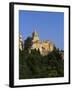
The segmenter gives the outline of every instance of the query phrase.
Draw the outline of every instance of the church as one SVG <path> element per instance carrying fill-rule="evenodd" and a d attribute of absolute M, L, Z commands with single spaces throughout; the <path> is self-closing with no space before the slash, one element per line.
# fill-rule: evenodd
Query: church
<path fill-rule="evenodd" d="M 54 45 L 51 41 L 47 40 L 45 40 L 41 41 L 39 38 L 39 36 L 37 32 L 36 33 L 36 29 L 32 34 L 32 45 L 29 51 L 33 50 L 34 49 L 39 50 L 41 55 L 44 56 L 53 51 L 54 49 Z M 19 41 L 19 47 L 21 51 L 23 47 L 24 48 L 22 36 L 20 34 Z"/>
<path fill-rule="evenodd" d="M 49 40 L 45 40 L 41 41 L 39 38 L 39 36 L 37 32 L 35 30 L 32 34 L 32 45 L 31 49 L 35 49 L 40 51 L 40 54 L 44 56 L 45 55 L 46 55 L 50 52 L 52 52 L 54 48 L 54 44 L 50 41 Z"/>

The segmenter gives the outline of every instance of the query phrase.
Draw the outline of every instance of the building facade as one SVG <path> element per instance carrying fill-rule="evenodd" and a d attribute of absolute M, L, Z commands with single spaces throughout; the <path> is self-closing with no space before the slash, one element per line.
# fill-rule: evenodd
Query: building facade
<path fill-rule="evenodd" d="M 45 40 L 41 41 L 39 38 L 39 36 L 37 32 L 35 30 L 32 34 L 32 42 L 31 40 L 32 45 L 29 51 L 31 54 L 31 50 L 35 49 L 40 51 L 40 54 L 44 56 L 53 51 L 54 49 L 54 45 L 51 41 L 47 40 Z M 24 49 L 24 44 L 23 39 L 21 33 L 19 36 L 19 49 L 22 50 Z"/>
<path fill-rule="evenodd" d="M 24 43 L 23 38 L 21 34 L 19 34 L 19 49 L 22 51 L 24 48 Z"/>
<path fill-rule="evenodd" d="M 48 54 L 48 53 L 53 51 L 54 49 L 54 45 L 51 41 L 47 40 L 40 41 L 39 38 L 39 36 L 37 32 L 36 31 L 32 33 L 32 45 L 31 49 L 34 49 L 39 50 L 41 55 L 43 55 L 43 56 Z"/>

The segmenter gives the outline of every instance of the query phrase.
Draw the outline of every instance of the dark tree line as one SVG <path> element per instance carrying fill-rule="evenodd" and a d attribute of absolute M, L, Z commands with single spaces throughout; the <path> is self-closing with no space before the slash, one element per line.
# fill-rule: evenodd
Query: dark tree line
<path fill-rule="evenodd" d="M 19 79 L 23 79 L 38 78 L 44 78 L 49 77 L 47 78 L 54 77 L 63 77 L 64 75 L 64 60 L 62 60 L 61 55 L 59 52 L 60 52 L 58 48 L 57 50 L 55 47 L 54 51 L 49 54 L 45 56 L 40 55 L 40 52 L 35 50 L 32 50 L 31 53 L 28 53 L 28 48 L 31 46 L 27 46 L 27 45 L 31 45 L 31 44 L 30 40 L 29 42 L 27 41 L 32 39 L 27 39 L 27 40 L 26 44 L 25 42 L 26 46 L 23 51 L 19 50 Z"/>

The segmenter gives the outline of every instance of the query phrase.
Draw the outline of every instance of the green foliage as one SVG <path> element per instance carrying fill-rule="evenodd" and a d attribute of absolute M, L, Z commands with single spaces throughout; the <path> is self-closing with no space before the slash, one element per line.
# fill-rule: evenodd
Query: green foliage
<path fill-rule="evenodd" d="M 32 43 L 32 39 L 33 38 L 29 37 L 24 41 L 24 49 L 27 50 L 31 47 Z"/>
<path fill-rule="evenodd" d="M 19 79 L 23 79 L 38 78 L 43 78 L 58 77 L 63 77 L 64 75 L 64 62 L 61 58 L 61 56 L 58 49 L 53 49 L 55 50 L 46 56 L 44 56 L 40 55 L 40 52 L 35 50 L 32 50 L 30 54 L 29 54 L 27 50 L 20 51 L 19 49 Z"/>

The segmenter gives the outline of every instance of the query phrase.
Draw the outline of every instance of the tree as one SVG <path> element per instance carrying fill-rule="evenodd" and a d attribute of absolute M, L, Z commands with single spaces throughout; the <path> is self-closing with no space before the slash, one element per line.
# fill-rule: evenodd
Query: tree
<path fill-rule="evenodd" d="M 53 51 L 47 55 L 46 56 L 42 56 L 39 51 L 35 50 L 32 50 L 31 53 L 28 53 L 26 48 L 30 48 L 31 43 L 30 40 L 32 39 L 28 38 L 27 37 L 25 44 L 26 45 L 25 50 L 21 51 L 19 51 L 19 78 L 21 79 L 36 78 L 40 78 L 55 77 L 63 77 L 64 75 L 64 62 L 65 61 L 61 60 L 61 55 L 59 49 L 55 48 L 54 51 Z"/>
<path fill-rule="evenodd" d="M 24 48 L 25 50 L 29 50 L 30 46 L 31 48 L 32 43 L 32 39 L 33 38 L 29 37 L 24 41 L 25 43 L 24 44 Z"/>

